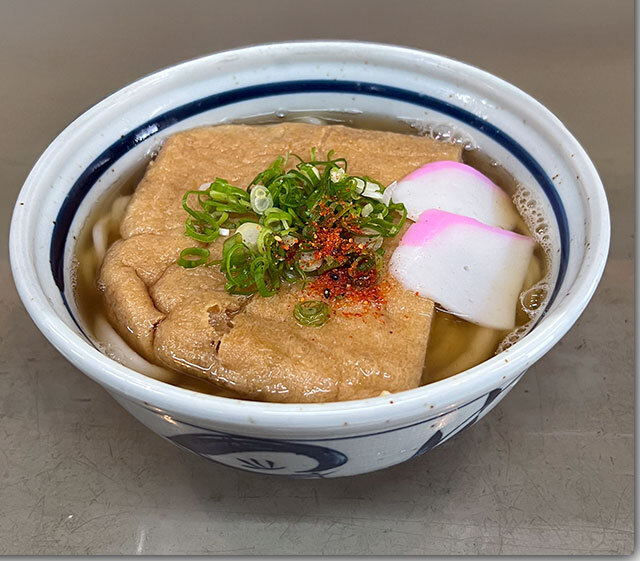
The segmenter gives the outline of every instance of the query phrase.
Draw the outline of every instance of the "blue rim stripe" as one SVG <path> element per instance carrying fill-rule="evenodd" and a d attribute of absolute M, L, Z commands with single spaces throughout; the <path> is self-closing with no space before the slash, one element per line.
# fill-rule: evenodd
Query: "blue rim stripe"
<path fill-rule="evenodd" d="M 83 172 L 72 186 L 59 211 L 53 231 L 50 252 L 52 274 L 68 309 L 64 291 L 64 252 L 71 224 L 78 209 L 87 194 L 100 177 L 117 161 L 130 150 L 157 133 L 193 116 L 213 109 L 248 100 L 285 94 L 308 93 L 342 93 L 366 95 L 402 101 L 440 112 L 458 120 L 488 136 L 509 151 L 533 176 L 543 190 L 551 205 L 558 225 L 561 251 L 557 279 L 547 306 L 547 310 L 557 295 L 565 275 L 568 261 L 570 237 L 567 217 L 559 195 L 552 182 L 538 162 L 516 141 L 500 129 L 466 110 L 428 95 L 385 85 L 363 82 L 332 80 L 300 80 L 264 84 L 240 88 L 211 95 L 175 108 L 143 124 L 120 138 L 95 159 Z"/>

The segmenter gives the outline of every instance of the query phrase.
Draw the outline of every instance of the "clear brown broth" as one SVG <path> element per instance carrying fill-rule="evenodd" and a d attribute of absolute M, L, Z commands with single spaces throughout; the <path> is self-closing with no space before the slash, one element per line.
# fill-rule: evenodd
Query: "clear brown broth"
<path fill-rule="evenodd" d="M 483 362 L 494 355 L 500 343 L 510 332 L 481 327 L 454 316 L 436 306 L 421 384 L 427 384 L 449 377 Z M 98 315 L 106 320 L 105 304 L 96 284 L 99 261 L 94 248 L 92 234 L 93 227 L 98 220 L 109 212 L 114 202 L 119 196 L 132 194 L 143 175 L 151 157 L 147 157 L 138 168 L 125 179 L 115 183 L 88 218 L 78 238 L 76 248 L 77 268 L 75 292 L 76 303 L 86 327 L 94 339 L 99 342 L 94 329 Z M 387 117 L 335 112 L 325 113 L 318 112 L 310 113 L 295 112 L 288 115 L 264 115 L 233 122 L 248 124 L 266 124 L 288 121 L 307 121 L 318 118 L 324 124 L 336 123 L 368 130 L 382 130 L 417 135 L 417 127 L 404 121 Z M 494 161 L 480 149 L 463 150 L 463 161 L 486 175 L 512 197 L 518 187 L 517 183 L 508 171 Z M 168 383 L 205 393 L 235 397 L 233 393 L 219 388 L 213 384 L 179 372 L 166 370 L 162 379 Z M 540 246 L 536 246 L 524 291 L 545 277 L 547 267 L 547 257 Z M 524 326 L 531 319 L 519 302 L 516 317 L 517 327 Z M 118 224 L 111 224 L 108 233 L 108 247 L 120 237 Z M 516 231 L 526 235 L 532 235 L 522 219 Z"/>

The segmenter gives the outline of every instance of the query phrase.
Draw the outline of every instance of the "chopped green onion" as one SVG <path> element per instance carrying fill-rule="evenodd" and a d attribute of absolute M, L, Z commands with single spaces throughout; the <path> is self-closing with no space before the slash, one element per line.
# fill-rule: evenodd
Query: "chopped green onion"
<path fill-rule="evenodd" d="M 258 238 L 263 228 L 260 224 L 253 222 L 245 222 L 239 226 L 236 230 L 236 234 L 240 234 L 242 241 L 250 250 L 256 250 Z"/>
<path fill-rule="evenodd" d="M 383 192 L 379 184 L 373 182 L 367 181 L 364 189 L 361 194 L 364 197 L 370 198 L 382 201 L 383 197 Z"/>
<path fill-rule="evenodd" d="M 333 183 L 338 183 L 344 177 L 345 173 L 344 169 L 337 167 L 334 168 L 330 170 L 330 178 Z"/>
<path fill-rule="evenodd" d="M 362 178 L 358 177 L 354 177 L 353 179 L 355 183 L 355 190 L 357 194 L 362 194 L 365 189 L 366 185 L 366 183 Z"/>
<path fill-rule="evenodd" d="M 306 301 L 304 302 L 297 302 L 294 308 L 294 317 L 299 324 L 303 326 L 311 326 L 318 327 L 324 325 L 328 318 L 328 306 L 325 302 L 319 301 Z"/>
<path fill-rule="evenodd" d="M 274 295 L 277 291 L 280 285 L 279 278 L 272 274 L 267 258 L 263 256 L 260 256 L 253 259 L 251 267 L 255 283 L 261 296 L 266 297 Z"/>
<path fill-rule="evenodd" d="M 262 215 L 265 211 L 273 206 L 273 199 L 271 194 L 263 185 L 257 185 L 251 190 L 250 199 L 251 207 L 256 214 Z"/>
<path fill-rule="evenodd" d="M 177 263 L 185 268 L 193 268 L 207 263 L 210 253 L 208 249 L 192 247 L 182 250 L 178 259 Z"/>
<path fill-rule="evenodd" d="M 275 231 L 285 230 L 289 228 L 289 224 L 293 221 L 291 214 L 278 208 L 269 208 L 264 212 L 264 216 L 261 220 L 264 225 Z"/>
<path fill-rule="evenodd" d="M 363 254 L 356 258 L 350 266 L 348 270 L 350 276 L 355 277 L 357 276 L 357 273 L 367 272 L 373 269 L 377 268 L 377 261 L 374 255 L 370 254 Z"/>
<path fill-rule="evenodd" d="M 330 151 L 324 160 L 319 158 L 314 147 L 309 162 L 295 156 L 300 162 L 287 168 L 288 156 L 279 157 L 266 169 L 257 175 L 245 190 L 221 178 L 184 193 L 182 205 L 186 213 L 185 235 L 204 244 L 214 243 L 220 236 L 224 236 L 221 259 L 209 261 L 209 249 L 197 247 L 188 248 L 181 253 L 177 263 L 186 268 L 217 265 L 226 278 L 225 290 L 232 294 L 271 296 L 285 283 L 306 282 L 334 269 L 340 269 L 348 274 L 356 284 L 366 278 L 375 280 L 382 266 L 382 240 L 397 235 L 406 221 L 407 212 L 403 204 L 390 203 L 390 195 L 380 183 L 369 177 L 351 176 L 347 171 L 347 162 Z M 328 317 L 328 308 L 325 302 L 307 302 L 297 305 L 294 314 L 301 325 L 322 325 Z M 376 275 L 367 274 L 375 268 Z"/>
<path fill-rule="evenodd" d="M 261 229 L 256 240 L 256 248 L 260 254 L 265 254 L 267 251 L 267 243 L 272 239 L 267 240 L 268 237 L 272 236 L 273 232 L 270 228 L 266 227 L 261 227 Z"/>
<path fill-rule="evenodd" d="M 312 164 L 306 163 L 302 163 L 298 165 L 299 171 L 306 176 L 313 186 L 317 185 L 321 178 L 321 175 L 317 167 Z"/>
<path fill-rule="evenodd" d="M 228 283 L 237 287 L 245 287 L 250 278 L 251 272 L 250 268 L 251 262 L 251 250 L 241 242 L 233 244 L 223 257 L 221 267 L 226 274 Z"/>

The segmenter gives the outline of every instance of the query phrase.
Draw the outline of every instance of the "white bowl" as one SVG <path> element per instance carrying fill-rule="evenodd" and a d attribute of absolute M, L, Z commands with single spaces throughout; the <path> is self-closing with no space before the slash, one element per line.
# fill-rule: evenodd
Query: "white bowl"
<path fill-rule="evenodd" d="M 511 389 L 525 371 L 565 334 L 587 305 L 601 276 L 608 252 L 610 225 L 605 193 L 595 168 L 578 142 L 552 113 L 519 89 L 481 70 L 438 55 L 393 46 L 351 42 L 301 42 L 256 46 L 211 55 L 161 70 L 114 93 L 75 120 L 51 144 L 30 172 L 15 206 L 10 233 L 11 264 L 17 288 L 28 312 L 48 340 L 74 365 L 106 388 L 121 405 L 155 432 L 208 459 L 249 471 L 301 477 L 336 477 L 378 470 L 424 453 L 484 416 Z M 200 125 L 218 123 L 252 115 L 282 111 L 327 109 L 366 112 L 452 126 L 473 138 L 490 155 L 537 195 L 548 217 L 553 248 L 553 296 L 541 320 L 531 332 L 506 351 L 465 372 L 433 384 L 389 396 L 349 402 L 317 404 L 282 404 L 249 402 L 200 394 L 162 383 L 131 370 L 101 354 L 83 333 L 70 287 L 75 237 L 92 207 L 117 179 L 125 176 L 170 133 Z"/>

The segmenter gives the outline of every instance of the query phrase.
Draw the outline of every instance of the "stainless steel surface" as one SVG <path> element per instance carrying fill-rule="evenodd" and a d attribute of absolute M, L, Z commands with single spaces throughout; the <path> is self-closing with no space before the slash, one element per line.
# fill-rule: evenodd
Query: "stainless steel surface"
<path fill-rule="evenodd" d="M 365 554 L 531 553 L 630 553 L 633 548 L 633 236 L 633 2 L 608 0 L 379 2 L 326 0 L 319 2 L 241 0 L 210 2 L 0 1 L 0 161 L 2 241 L 0 260 L 0 554 L 256 553 Z M 55 135 L 72 119 L 108 93 L 145 74 L 187 58 L 240 45 L 299 38 L 347 38 L 404 44 L 441 53 L 479 66 L 520 86 L 554 111 L 583 144 L 601 173 L 612 209 L 612 243 L 609 264 L 592 303 L 570 333 L 532 369 L 502 403 L 481 422 L 425 456 L 383 472 L 339 480 L 283 480 L 234 471 L 188 455 L 155 436 L 126 414 L 102 389 L 68 364 L 41 336 L 20 304 L 10 276 L 6 244 L 11 207 L 30 168 Z"/>

